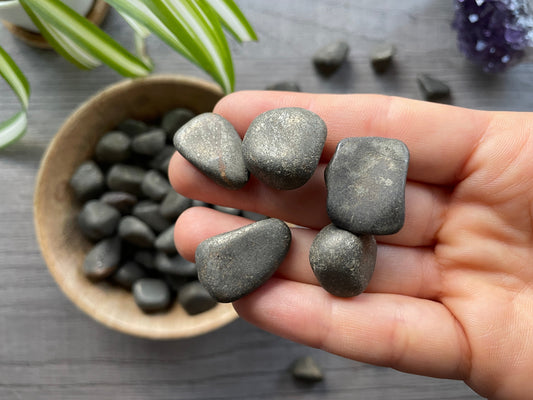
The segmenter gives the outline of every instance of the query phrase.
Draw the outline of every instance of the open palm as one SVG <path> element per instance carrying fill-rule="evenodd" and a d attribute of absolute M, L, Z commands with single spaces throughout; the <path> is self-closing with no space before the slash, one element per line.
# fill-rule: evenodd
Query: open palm
<path fill-rule="evenodd" d="M 264 329 L 293 340 L 356 360 L 423 375 L 463 380 L 481 395 L 493 399 L 527 399 L 533 392 L 533 223 L 533 114 L 476 111 L 404 99 L 372 95 L 321 95 L 275 92 L 239 92 L 224 98 L 214 111 L 229 119 L 242 137 L 253 118 L 267 109 L 291 106 L 306 108 L 320 115 L 328 127 L 328 136 L 320 164 L 313 178 L 300 189 L 282 192 L 266 187 L 254 178 L 240 191 L 222 189 L 203 175 L 177 153 L 172 160 L 169 173 L 175 189 L 186 196 L 217 204 L 251 210 L 311 229 L 293 228 L 293 240 L 288 256 L 274 277 L 257 291 L 233 304 L 242 317 Z M 308 261 L 309 247 L 318 230 L 329 223 L 323 172 L 339 140 L 353 136 L 378 136 L 396 138 L 405 142 L 411 154 L 406 191 L 406 223 L 396 235 L 378 237 L 378 256 L 375 273 L 366 292 L 354 298 L 336 298 L 319 287 Z M 179 253 L 192 260 L 197 245 L 206 238 L 248 224 L 249 220 L 204 208 L 192 208 L 177 220 L 175 235 Z"/>

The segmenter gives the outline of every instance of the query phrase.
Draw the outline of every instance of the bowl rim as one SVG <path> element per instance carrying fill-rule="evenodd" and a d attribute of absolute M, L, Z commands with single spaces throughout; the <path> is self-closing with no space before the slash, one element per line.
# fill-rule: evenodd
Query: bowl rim
<path fill-rule="evenodd" d="M 126 91 L 132 86 L 155 83 L 160 85 L 165 83 L 195 85 L 204 90 L 214 92 L 222 97 L 223 93 L 218 85 L 196 77 L 176 74 L 157 74 L 139 78 L 128 78 L 105 87 L 86 99 L 68 116 L 50 142 L 40 162 L 34 189 L 33 208 L 33 222 L 38 244 L 48 270 L 63 293 L 75 306 L 93 319 L 99 322 L 108 328 L 134 336 L 151 339 L 179 339 L 201 335 L 226 325 L 239 317 L 231 304 L 218 304 L 217 307 L 225 308 L 224 312 L 212 319 L 179 332 L 132 327 L 112 315 L 95 312 L 94 308 L 82 301 L 72 286 L 62 284 L 60 268 L 56 268 L 48 238 L 44 231 L 44 227 L 39 224 L 40 216 L 46 211 L 42 209 L 38 200 L 45 184 L 43 177 L 46 172 L 46 167 L 56 145 L 66 137 L 75 125 L 80 114 L 87 112 L 92 105 L 112 96 L 116 96 L 118 91 Z"/>

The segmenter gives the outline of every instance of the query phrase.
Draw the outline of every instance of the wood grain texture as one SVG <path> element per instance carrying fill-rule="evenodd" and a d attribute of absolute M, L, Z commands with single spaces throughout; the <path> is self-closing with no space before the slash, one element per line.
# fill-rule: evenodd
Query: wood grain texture
<path fill-rule="evenodd" d="M 52 52 L 28 47 L 0 27 L 0 44 L 9 51 L 27 75 L 32 85 L 28 133 L 22 140 L 0 153 L 0 399 L 158 399 L 407 399 L 476 399 L 480 398 L 461 382 L 407 375 L 393 370 L 361 364 L 296 344 L 261 331 L 240 320 L 210 334 L 190 339 L 167 341 L 143 340 L 111 331 L 87 317 L 65 298 L 48 272 L 37 246 L 32 219 L 32 202 L 39 161 L 46 147 L 67 116 L 88 97 L 104 87 L 121 79 L 115 72 L 104 67 L 88 72 L 78 70 Z M 429 72 L 450 84 L 453 92 L 452 103 L 463 107 L 525 111 L 533 111 L 533 64 L 524 63 L 500 76 L 485 75 L 469 64 L 456 50 L 455 33 L 449 28 L 454 6 L 451 0 L 376 0 L 271 1 L 237 0 L 257 31 L 260 42 L 240 45 L 231 40 L 237 78 L 237 89 L 260 89 L 274 82 L 290 79 L 298 81 L 304 91 L 341 93 L 372 92 L 416 98 L 421 98 L 415 79 L 417 72 Z M 341 38 L 351 45 L 348 63 L 329 79 L 324 79 L 315 73 L 309 58 L 319 46 Z M 148 38 L 148 49 L 156 64 L 155 72 L 187 74 L 205 78 L 205 74 L 174 53 L 156 38 Z M 312 353 L 325 370 L 325 381 L 313 386 L 301 386 L 292 381 L 286 370 L 295 357 Z M 366 57 L 373 46 L 384 40 L 393 41 L 398 49 L 394 70 L 382 76 L 375 76 Z M 133 48 L 131 29 L 112 11 L 103 24 L 104 29 L 126 46 Z M 0 81 L 0 118 L 6 118 L 18 110 L 18 101 Z"/>

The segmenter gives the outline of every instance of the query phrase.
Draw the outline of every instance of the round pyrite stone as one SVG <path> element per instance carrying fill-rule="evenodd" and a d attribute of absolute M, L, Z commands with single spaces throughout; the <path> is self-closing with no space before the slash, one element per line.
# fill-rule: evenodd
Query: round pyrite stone
<path fill-rule="evenodd" d="M 385 235 L 397 233 L 404 225 L 405 211 L 405 189 L 409 158 L 409 152 L 406 145 L 398 140 L 379 137 L 351 137 L 342 140 L 338 143 L 337 148 L 325 171 L 325 178 L 327 190 L 327 212 L 332 222 L 338 227 L 356 234 L 366 234 Z"/>
<path fill-rule="evenodd" d="M 226 303 L 234 301 L 252 292 L 266 282 L 272 275 L 282 262 L 290 247 L 291 237 L 290 229 L 283 221 L 271 218 L 267 220 L 259 221 L 232 231 L 215 236 L 205 240 L 197 247 L 195 258 L 199 281 L 217 301 Z"/>
<path fill-rule="evenodd" d="M 275 109 L 262 113 L 252 121 L 243 140 L 243 153 L 246 166 L 250 172 L 263 182 L 276 189 L 287 190 L 295 189 L 303 185 L 311 178 L 317 167 L 326 140 L 327 130 L 325 122 L 316 114 L 303 108 L 290 107 Z"/>
<path fill-rule="evenodd" d="M 229 189 L 239 189 L 247 183 L 249 174 L 245 166 L 242 154 L 242 141 L 232 125 L 222 117 L 213 113 L 203 113 L 192 119 L 180 128 L 175 134 L 173 143 L 178 152 L 192 164 L 219 185 Z"/>
<path fill-rule="evenodd" d="M 314 273 L 322 287 L 333 295 L 341 297 L 351 297 L 362 293 L 366 288 L 372 276 L 375 266 L 377 251 L 376 241 L 372 235 L 364 235 L 358 236 L 330 224 L 321 230 L 314 239 L 310 249 L 309 260 Z"/>

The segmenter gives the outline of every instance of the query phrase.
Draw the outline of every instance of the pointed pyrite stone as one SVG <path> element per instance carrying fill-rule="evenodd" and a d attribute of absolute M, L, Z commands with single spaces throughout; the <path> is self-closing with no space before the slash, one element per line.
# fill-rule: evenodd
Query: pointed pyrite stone
<path fill-rule="evenodd" d="M 199 281 L 218 302 L 233 302 L 258 288 L 270 278 L 283 260 L 289 249 L 291 241 L 290 229 L 283 221 L 272 218 L 250 224 L 235 230 L 212 237 L 202 242 L 197 248 L 195 255 Z"/>
<path fill-rule="evenodd" d="M 225 118 L 213 113 L 203 113 L 189 121 L 176 132 L 173 142 L 177 151 L 193 165 L 218 184 L 229 189 L 238 189 L 245 185 L 249 177 L 249 173 L 245 166 L 242 151 L 242 141 L 232 125 Z"/>
<path fill-rule="evenodd" d="M 377 137 L 352 137 L 341 140 L 325 172 L 325 176 L 327 191 L 327 212 L 333 224 L 340 228 L 356 234 L 368 234 L 385 235 L 397 233 L 403 226 L 405 215 L 405 188 L 409 157 L 409 152 L 405 144 L 399 140 Z"/>

